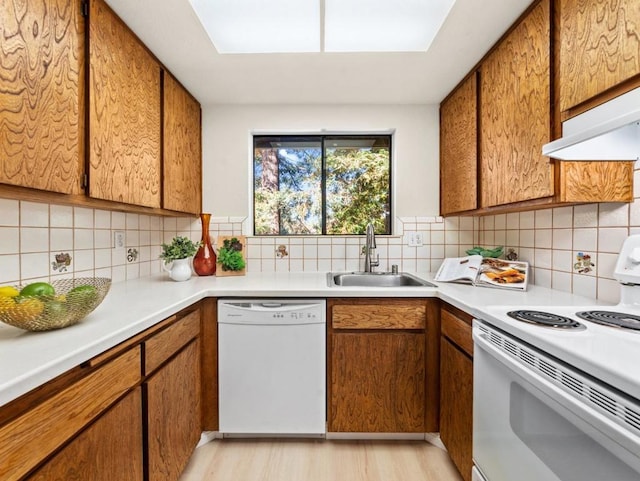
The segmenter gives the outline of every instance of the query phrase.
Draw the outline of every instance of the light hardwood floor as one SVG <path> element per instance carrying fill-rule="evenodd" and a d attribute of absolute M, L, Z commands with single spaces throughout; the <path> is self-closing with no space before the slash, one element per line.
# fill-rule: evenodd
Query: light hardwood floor
<path fill-rule="evenodd" d="M 196 450 L 180 481 L 462 481 L 445 451 L 427 442 L 421 441 L 367 441 L 270 439 L 266 440 L 252 440 L 226 439 L 212 441 Z"/>

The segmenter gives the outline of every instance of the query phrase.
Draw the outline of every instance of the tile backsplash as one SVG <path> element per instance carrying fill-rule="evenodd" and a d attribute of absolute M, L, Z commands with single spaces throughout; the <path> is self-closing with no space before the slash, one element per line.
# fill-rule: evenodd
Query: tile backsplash
<path fill-rule="evenodd" d="M 640 233 L 640 192 L 636 192 L 636 200 L 630 204 L 590 204 L 480 217 L 400 217 L 396 223 L 396 236 L 377 236 L 377 253 L 380 257 L 379 270 L 389 270 L 396 263 L 401 271 L 425 272 L 437 270 L 444 258 L 464 255 L 464 251 L 475 245 L 491 247 L 501 245 L 514 250 L 520 259 L 529 261 L 532 267 L 532 283 L 614 302 L 619 300 L 619 285 L 613 278 L 613 269 L 622 243 L 628 235 Z M 201 237 L 201 225 L 198 217 L 163 217 L 4 199 L 0 199 L 0 284 L 23 284 L 37 280 L 50 280 L 58 277 L 107 276 L 115 282 L 161 273 L 160 246 L 177 235 L 187 236 L 196 242 Z M 251 237 L 247 236 L 247 272 L 312 272 L 361 270 L 363 266 L 364 236 L 316 236 Z M 251 228 L 244 217 L 211 217 L 210 232 L 213 242 L 220 235 L 247 235 Z M 114 249 L 114 232 L 125 232 L 125 248 Z M 421 235 L 423 246 L 409 248 L 407 240 L 411 233 Z"/>

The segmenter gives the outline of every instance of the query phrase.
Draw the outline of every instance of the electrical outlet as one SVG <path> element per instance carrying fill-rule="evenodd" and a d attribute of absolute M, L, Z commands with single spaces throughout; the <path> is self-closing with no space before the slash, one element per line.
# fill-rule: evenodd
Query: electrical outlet
<path fill-rule="evenodd" d="M 418 247 L 423 245 L 423 234 L 415 231 L 412 231 L 405 233 L 404 238 L 406 244 L 411 247 Z"/>
<path fill-rule="evenodd" d="M 123 231 L 115 231 L 114 234 L 114 248 L 117 249 L 124 249 L 126 245 L 126 241 L 125 232 Z"/>

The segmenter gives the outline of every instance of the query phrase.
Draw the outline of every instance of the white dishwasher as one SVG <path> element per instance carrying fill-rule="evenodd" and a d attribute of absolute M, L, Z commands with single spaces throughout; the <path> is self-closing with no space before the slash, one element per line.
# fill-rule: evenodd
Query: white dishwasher
<path fill-rule="evenodd" d="M 326 433 L 326 304 L 325 300 L 221 299 L 218 303 L 219 433 L 247 435 L 317 435 Z"/>

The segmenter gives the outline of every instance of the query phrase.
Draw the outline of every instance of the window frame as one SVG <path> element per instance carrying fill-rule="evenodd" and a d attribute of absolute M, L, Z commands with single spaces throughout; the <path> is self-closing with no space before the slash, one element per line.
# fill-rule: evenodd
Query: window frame
<path fill-rule="evenodd" d="M 383 138 L 387 140 L 389 156 L 388 175 L 388 200 L 389 212 L 386 222 L 386 228 L 384 232 L 376 231 L 376 235 L 393 235 L 393 203 L 394 199 L 393 184 L 394 169 L 393 160 L 393 132 L 378 132 L 374 133 L 289 133 L 285 134 L 273 133 L 251 133 L 251 174 L 250 189 L 252 212 L 252 235 L 256 237 L 312 237 L 327 236 L 331 237 L 342 236 L 355 236 L 364 235 L 364 233 L 332 234 L 327 232 L 327 226 L 326 159 L 327 139 L 354 140 L 364 139 Z M 256 198 L 255 191 L 256 179 L 255 156 L 257 140 L 269 140 L 274 141 L 292 139 L 306 139 L 319 140 L 321 148 L 321 232 L 313 234 L 300 234 L 296 233 L 280 234 L 256 234 Z"/>

